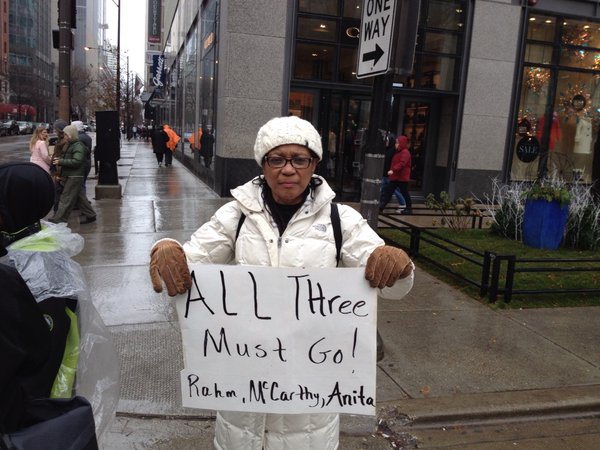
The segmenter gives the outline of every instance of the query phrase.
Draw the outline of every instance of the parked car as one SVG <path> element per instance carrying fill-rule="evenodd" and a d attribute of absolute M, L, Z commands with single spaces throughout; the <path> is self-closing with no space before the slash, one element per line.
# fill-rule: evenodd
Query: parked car
<path fill-rule="evenodd" d="M 3 125 L 6 129 L 6 134 L 10 136 L 14 135 L 18 135 L 20 129 L 18 123 L 14 120 L 11 120 L 3 122 Z"/>
<path fill-rule="evenodd" d="M 32 124 L 29 122 L 21 121 L 17 122 L 19 129 L 18 135 L 19 134 L 23 135 L 27 134 L 31 134 L 33 133 Z"/>

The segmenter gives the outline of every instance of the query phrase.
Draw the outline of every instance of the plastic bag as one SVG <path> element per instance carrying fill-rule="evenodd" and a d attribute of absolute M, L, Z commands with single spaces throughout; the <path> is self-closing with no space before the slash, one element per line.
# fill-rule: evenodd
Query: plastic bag
<path fill-rule="evenodd" d="M 53 389 L 53 395 L 76 395 L 84 397 L 91 403 L 94 414 L 96 433 L 99 438 L 108 426 L 115 413 L 119 396 L 119 361 L 112 337 L 92 302 L 90 293 L 81 266 L 71 258 L 83 249 L 84 241 L 83 237 L 74 233 L 64 224 L 54 224 L 42 221 L 43 229 L 39 232 L 15 242 L 8 247 L 8 255 L 0 259 L 4 260 L 18 270 L 38 303 L 51 297 L 77 299 L 76 309 L 79 345 L 71 341 L 66 344 L 66 350 Z M 74 381 L 74 393 L 72 388 Z"/>
<path fill-rule="evenodd" d="M 26 281 L 29 288 L 38 303 L 50 297 L 77 298 L 79 293 L 88 289 L 79 265 L 70 258 L 83 250 L 84 241 L 82 236 L 73 233 L 65 224 L 54 224 L 42 221 L 43 227 L 41 231 L 15 242 L 9 246 L 9 258 L 12 264 Z"/>

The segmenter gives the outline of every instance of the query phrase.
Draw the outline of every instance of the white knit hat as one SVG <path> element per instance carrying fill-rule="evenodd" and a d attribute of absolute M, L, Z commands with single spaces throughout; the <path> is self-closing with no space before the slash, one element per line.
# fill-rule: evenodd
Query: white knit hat
<path fill-rule="evenodd" d="M 75 126 L 79 132 L 83 132 L 84 130 L 84 125 L 82 121 L 72 121 L 71 124 Z"/>
<path fill-rule="evenodd" d="M 63 132 L 71 139 L 69 140 L 74 140 L 78 139 L 78 131 L 75 125 L 67 125 L 63 130 Z"/>
<path fill-rule="evenodd" d="M 262 126 L 258 132 L 254 147 L 255 160 L 261 166 L 264 156 L 271 150 L 279 146 L 289 144 L 297 144 L 306 147 L 322 159 L 322 147 L 321 138 L 318 132 L 311 123 L 296 116 L 286 116 L 272 119 Z"/>

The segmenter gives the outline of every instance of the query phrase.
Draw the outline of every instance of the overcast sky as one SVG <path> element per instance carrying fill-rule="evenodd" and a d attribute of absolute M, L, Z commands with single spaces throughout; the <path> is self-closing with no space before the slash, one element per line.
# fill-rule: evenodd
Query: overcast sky
<path fill-rule="evenodd" d="M 147 0 L 106 0 L 109 28 L 108 31 L 108 38 L 116 47 L 117 39 L 118 11 L 117 4 L 121 3 L 121 54 L 129 54 L 129 68 L 137 73 L 142 79 L 144 72 L 145 44 L 145 28 L 147 20 L 146 16 Z"/>

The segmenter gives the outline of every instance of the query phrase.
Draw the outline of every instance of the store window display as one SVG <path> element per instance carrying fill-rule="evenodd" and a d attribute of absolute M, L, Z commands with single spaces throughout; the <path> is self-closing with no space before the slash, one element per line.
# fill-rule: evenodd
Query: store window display
<path fill-rule="evenodd" d="M 525 64 L 523 71 L 518 115 L 514 127 L 515 132 L 511 170 L 512 181 L 532 181 L 543 175 L 560 178 L 565 181 L 590 184 L 596 180 L 593 169 L 595 149 L 600 147 L 597 143 L 600 124 L 600 35 L 599 24 L 588 21 L 578 21 L 562 17 L 541 16 L 530 14 L 528 25 L 526 46 L 524 54 Z M 551 61 L 557 61 L 556 65 L 546 67 Z M 542 62 L 545 67 L 535 66 Z"/>

